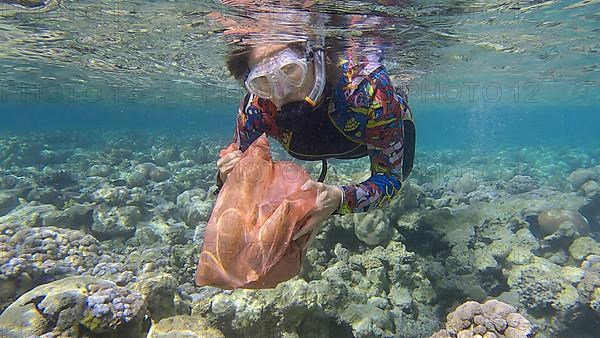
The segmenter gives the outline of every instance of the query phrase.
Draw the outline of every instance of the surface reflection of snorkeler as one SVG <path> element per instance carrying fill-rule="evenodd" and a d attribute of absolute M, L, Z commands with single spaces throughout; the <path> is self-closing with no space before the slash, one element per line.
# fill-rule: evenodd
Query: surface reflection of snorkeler
<path fill-rule="evenodd" d="M 289 154 L 302 160 L 345 159 L 354 159 L 369 155 L 371 165 L 371 176 L 365 181 L 354 185 L 334 186 L 309 180 L 303 187 L 317 190 L 317 208 L 311 212 L 308 221 L 296 238 L 312 231 L 307 247 L 311 243 L 323 222 L 333 213 L 344 214 L 367 211 L 385 206 L 399 191 L 402 180 L 406 178 L 412 169 L 415 141 L 415 127 L 406 96 L 401 91 L 395 91 L 383 65 L 366 58 L 347 57 L 337 62 L 328 57 L 323 47 L 305 42 L 265 43 L 243 48 L 230 55 L 227 64 L 232 75 L 243 83 L 248 91 L 239 108 L 234 139 L 240 150 L 224 156 L 216 163 L 219 169 L 218 184 L 222 185 L 248 146 L 263 133 L 278 140 Z"/>

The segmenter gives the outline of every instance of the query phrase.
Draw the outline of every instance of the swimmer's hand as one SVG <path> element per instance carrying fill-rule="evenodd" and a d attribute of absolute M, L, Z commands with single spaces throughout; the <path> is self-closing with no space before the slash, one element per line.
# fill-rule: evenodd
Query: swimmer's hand
<path fill-rule="evenodd" d="M 309 239 L 302 249 L 304 250 L 310 246 L 315 238 L 325 220 L 335 212 L 338 210 L 342 200 L 342 191 L 339 187 L 309 180 L 301 188 L 301 190 L 317 190 L 316 207 L 309 212 L 307 222 L 292 239 L 296 240 L 306 234 L 310 233 Z"/>
<path fill-rule="evenodd" d="M 220 177 L 223 182 L 225 182 L 228 176 L 231 172 L 237 163 L 240 161 L 242 153 L 240 150 L 236 150 L 222 157 L 217 161 L 217 165 L 219 172 Z"/>

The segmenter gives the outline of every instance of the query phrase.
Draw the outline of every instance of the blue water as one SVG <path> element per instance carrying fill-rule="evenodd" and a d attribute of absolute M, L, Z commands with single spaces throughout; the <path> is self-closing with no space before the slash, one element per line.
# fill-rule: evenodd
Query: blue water
<path fill-rule="evenodd" d="M 375 46 L 381 50 L 389 72 L 397 85 L 409 88 L 409 97 L 418 125 L 418 146 L 424 148 L 517 146 L 542 144 L 552 146 L 592 147 L 600 145 L 597 131 L 600 95 L 597 86 L 600 79 L 597 59 L 598 37 L 597 4 L 571 1 L 557 3 L 524 1 L 510 8 L 499 3 L 477 4 L 415 2 L 410 4 L 366 1 L 349 3 L 344 6 L 325 1 L 313 10 L 324 17 L 324 32 L 360 49 Z M 233 18 L 255 18 L 261 25 L 260 6 L 229 7 L 212 0 L 201 5 L 190 2 L 172 3 L 159 1 L 145 4 L 135 2 L 86 4 L 67 1 L 47 12 L 16 11 L 6 3 L 2 8 L 0 54 L 4 60 L 1 70 L 0 107 L 2 114 L 1 131 L 83 128 L 170 130 L 181 128 L 213 133 L 230 133 L 238 104 L 244 92 L 242 87 L 227 75 L 222 63 L 230 48 L 221 26 L 208 18 L 207 13 L 221 13 Z M 274 24 L 275 33 L 283 33 L 278 23 L 294 32 L 300 11 L 292 5 L 289 10 L 266 17 Z M 164 33 L 152 31 L 156 27 L 163 27 Z"/>
<path fill-rule="evenodd" d="M 430 96 L 409 95 L 409 101 L 414 111 L 418 128 L 417 146 L 424 149 L 471 148 L 491 148 L 533 145 L 592 148 L 600 146 L 598 127 L 600 123 L 600 108 L 593 102 L 554 104 L 550 102 L 541 102 L 522 104 L 479 102 L 473 104 L 452 102 Z M 173 103 L 138 103 L 133 100 L 126 103 L 116 103 L 110 100 L 89 103 L 49 102 L 29 96 L 19 97 L 16 101 L 2 103 L 2 123 L 0 129 L 4 133 L 34 131 L 91 129 L 99 131 L 124 130 L 132 129 L 161 132 L 181 131 L 231 136 L 235 123 L 235 115 L 239 106 L 238 91 L 225 94 L 223 102 L 206 101 Z"/>

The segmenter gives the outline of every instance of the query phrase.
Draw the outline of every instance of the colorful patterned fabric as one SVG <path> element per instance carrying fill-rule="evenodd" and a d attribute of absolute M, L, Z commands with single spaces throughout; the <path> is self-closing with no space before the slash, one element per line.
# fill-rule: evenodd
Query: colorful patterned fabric
<path fill-rule="evenodd" d="M 357 184 L 342 186 L 344 193 L 344 202 L 338 213 L 344 214 L 367 211 L 385 206 L 398 192 L 401 186 L 403 154 L 403 119 L 412 114 L 405 99 L 395 91 L 383 65 L 377 62 L 344 60 L 341 64 L 342 75 L 335 88 L 332 98 L 333 104 L 329 110 L 329 115 L 335 126 L 356 144 L 366 144 L 371 163 L 371 177 L 365 181 Z M 263 133 L 275 138 L 288 150 L 292 134 L 278 127 L 275 122 L 277 107 L 269 101 L 247 93 L 239 109 L 234 139 L 243 151 Z"/>

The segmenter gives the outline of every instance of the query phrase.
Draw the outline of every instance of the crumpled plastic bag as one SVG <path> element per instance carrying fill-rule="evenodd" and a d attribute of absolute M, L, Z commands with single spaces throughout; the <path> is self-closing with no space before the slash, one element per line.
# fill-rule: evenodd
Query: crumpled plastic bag
<path fill-rule="evenodd" d="M 295 163 L 283 161 L 273 162 L 267 138 L 264 134 L 256 140 L 243 154 L 226 181 L 220 192 L 206 229 L 203 246 L 195 276 L 196 283 L 200 286 L 209 285 L 225 288 L 270 288 L 297 275 L 300 270 L 305 254 L 301 247 L 308 241 L 310 233 L 293 242 L 293 237 L 306 222 L 308 212 L 316 206 L 316 191 L 301 191 L 300 187 L 311 177 L 304 169 Z M 233 144 L 219 153 L 221 157 L 237 149 L 237 145 Z"/>

